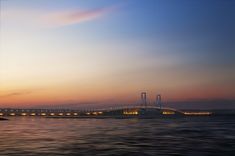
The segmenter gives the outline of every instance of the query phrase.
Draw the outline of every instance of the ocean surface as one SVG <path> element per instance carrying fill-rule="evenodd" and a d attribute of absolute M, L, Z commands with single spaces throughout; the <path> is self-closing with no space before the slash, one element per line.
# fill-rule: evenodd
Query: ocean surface
<path fill-rule="evenodd" d="M 7 121 L 0 121 L 0 155 L 5 156 L 9 155 L 16 156 L 37 156 L 42 155 L 51 156 L 70 155 L 89 156 L 98 155 L 102 156 L 111 155 L 131 155 L 146 156 L 150 155 L 154 156 L 161 155 L 181 155 L 198 156 L 209 155 L 214 156 L 219 155 L 223 156 L 230 155 L 235 155 L 235 116 L 222 116 L 212 117 L 189 117 L 158 119 L 58 119 L 34 117 L 12 117 Z"/>

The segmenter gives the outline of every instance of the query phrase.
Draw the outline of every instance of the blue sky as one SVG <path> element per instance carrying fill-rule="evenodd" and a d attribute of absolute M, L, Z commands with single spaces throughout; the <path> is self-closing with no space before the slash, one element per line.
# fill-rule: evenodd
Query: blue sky
<path fill-rule="evenodd" d="M 112 101 L 133 102 L 138 91 L 146 90 L 150 93 L 160 92 L 169 100 L 202 99 L 235 99 L 235 85 L 233 81 L 235 77 L 235 1 L 229 0 L 174 0 L 150 0 L 146 1 L 140 0 L 101 0 L 97 1 L 89 0 L 74 1 L 60 0 L 55 1 L 41 0 L 30 1 L 20 0 L 17 1 L 1 1 L 1 65 L 0 69 L 2 77 L 0 81 L 5 85 L 0 89 L 1 97 L 8 95 L 14 95 L 13 99 L 4 98 L 5 102 L 11 104 L 18 100 L 20 104 L 27 102 L 32 103 L 65 103 L 69 101 L 79 102 L 84 101 L 92 101 L 93 97 L 100 101 L 108 102 Z M 56 97 L 61 97 L 57 101 L 49 100 Z M 115 88 L 112 94 L 110 92 Z M 99 90 L 103 90 L 102 94 Z"/>

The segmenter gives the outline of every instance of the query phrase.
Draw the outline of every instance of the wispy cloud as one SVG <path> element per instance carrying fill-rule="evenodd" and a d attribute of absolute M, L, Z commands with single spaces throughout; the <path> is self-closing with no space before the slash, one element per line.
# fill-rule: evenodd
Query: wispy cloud
<path fill-rule="evenodd" d="M 0 95 L 0 99 L 1 97 L 4 98 L 15 96 L 19 96 L 23 95 L 30 94 L 33 92 L 28 90 L 27 90 L 25 91 L 18 91 L 12 92 L 2 95 Z"/>
<path fill-rule="evenodd" d="M 53 10 L 54 11 L 48 10 L 43 10 L 23 8 L 15 8 L 7 10 L 3 10 L 3 15 L 2 13 L 1 18 L 5 20 L 9 20 L 18 24 L 18 25 L 22 24 L 25 26 L 32 26 L 49 27 L 60 27 L 69 25 L 76 24 L 89 21 L 96 20 L 109 14 L 119 9 L 121 5 L 113 5 L 111 6 L 104 7 L 89 9 L 85 9 L 81 8 L 73 9 Z"/>
<path fill-rule="evenodd" d="M 48 13 L 42 16 L 41 16 L 40 20 L 47 26 L 52 27 L 57 27 L 80 23 L 97 19 L 102 17 L 116 10 L 117 10 L 118 7 L 116 6 L 110 6 L 112 7 L 95 8 L 97 9 L 83 10 L 79 9 L 75 10 L 64 11 L 60 11 Z"/>

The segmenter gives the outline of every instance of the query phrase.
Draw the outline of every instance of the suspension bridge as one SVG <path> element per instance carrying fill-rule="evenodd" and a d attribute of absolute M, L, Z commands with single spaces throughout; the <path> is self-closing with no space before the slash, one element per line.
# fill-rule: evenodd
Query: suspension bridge
<path fill-rule="evenodd" d="M 162 106 L 161 96 L 159 93 L 156 97 L 156 101 L 153 104 L 149 105 L 147 98 L 147 93 L 142 91 L 140 101 L 138 105 L 133 105 L 121 106 L 105 108 L 93 109 L 22 109 L 4 108 L 0 108 L 0 117 L 8 116 L 9 117 L 19 116 L 32 117 L 41 117 L 62 118 L 97 118 L 102 117 L 100 118 L 109 117 L 118 117 L 122 118 L 129 117 L 146 117 L 167 116 L 175 116 L 196 115 L 211 115 L 211 112 L 184 112 L 173 108 L 169 108 L 165 107 Z"/>

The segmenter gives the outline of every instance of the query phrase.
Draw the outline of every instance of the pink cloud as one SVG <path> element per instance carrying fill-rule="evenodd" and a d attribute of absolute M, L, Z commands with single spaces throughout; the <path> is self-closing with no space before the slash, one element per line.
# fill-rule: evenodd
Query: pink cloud
<path fill-rule="evenodd" d="M 53 12 L 42 15 L 40 19 L 46 26 L 51 27 L 58 27 L 63 26 L 80 23 L 93 20 L 105 16 L 105 15 L 114 11 L 118 8 L 116 7 L 107 7 L 105 8 L 98 8 L 90 10 L 77 10 L 67 11 Z"/>
<path fill-rule="evenodd" d="M 18 27 L 23 26 L 23 28 L 30 27 L 44 27 L 48 28 L 52 27 L 60 27 L 68 25 L 76 24 L 89 21 L 96 20 L 105 16 L 117 10 L 121 7 L 122 7 L 122 3 L 118 5 L 113 5 L 111 6 L 92 9 L 80 9 L 56 10 L 44 10 L 38 9 L 22 8 L 18 8 L 4 9 L 2 12 L 1 19 L 10 23 L 14 25 L 17 24 Z"/>

